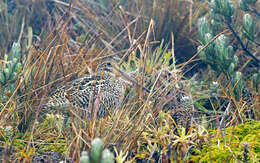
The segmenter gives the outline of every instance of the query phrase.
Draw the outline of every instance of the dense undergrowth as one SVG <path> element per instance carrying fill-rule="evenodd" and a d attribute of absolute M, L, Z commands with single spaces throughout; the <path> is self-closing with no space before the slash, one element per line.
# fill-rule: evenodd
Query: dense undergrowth
<path fill-rule="evenodd" d="M 76 162 L 113 162 L 114 158 L 118 162 L 260 162 L 260 128 L 259 83 L 260 77 L 259 64 L 259 12 L 260 4 L 255 0 L 226 1 L 214 0 L 209 2 L 197 0 L 190 1 L 172 0 L 143 0 L 129 1 L 125 0 L 73 1 L 30 1 L 0 0 L 0 110 L 0 160 L 8 162 L 16 161 L 35 162 L 44 160 Z M 51 92 L 72 80 L 93 73 L 100 60 L 106 57 L 119 57 L 121 70 L 134 75 L 138 82 L 134 87 L 128 87 L 120 108 L 103 118 L 81 117 L 75 108 L 68 107 L 67 114 L 59 110 L 42 110 L 42 106 Z"/>

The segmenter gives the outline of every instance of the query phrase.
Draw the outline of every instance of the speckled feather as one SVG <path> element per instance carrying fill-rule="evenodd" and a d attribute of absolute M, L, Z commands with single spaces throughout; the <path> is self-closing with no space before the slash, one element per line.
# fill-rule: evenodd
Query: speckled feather
<path fill-rule="evenodd" d="M 107 62 L 101 65 L 98 69 L 96 75 L 89 76 L 80 78 L 75 80 L 68 83 L 64 86 L 56 90 L 48 97 L 48 101 L 44 106 L 48 108 L 56 108 L 63 109 L 67 108 L 71 105 L 75 108 L 81 108 L 85 110 L 88 115 L 91 107 L 89 106 L 90 102 L 93 105 L 98 98 L 100 102 L 99 109 L 97 115 L 102 116 L 106 115 L 107 111 L 108 110 L 112 111 L 116 108 L 124 94 L 125 88 L 127 82 L 114 74 L 113 66 Z"/>

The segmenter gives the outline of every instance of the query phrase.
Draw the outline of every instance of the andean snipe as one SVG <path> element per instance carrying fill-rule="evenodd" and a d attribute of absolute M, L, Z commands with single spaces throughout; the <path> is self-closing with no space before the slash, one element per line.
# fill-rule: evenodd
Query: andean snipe
<path fill-rule="evenodd" d="M 52 93 L 44 107 L 51 108 L 57 108 L 62 109 L 69 108 L 70 104 L 74 108 L 81 108 L 87 116 L 91 112 L 91 108 L 95 108 L 97 104 L 99 109 L 98 108 L 97 116 L 104 116 L 108 111 L 112 112 L 120 103 L 124 94 L 126 85 L 131 83 L 123 79 L 123 77 L 129 80 L 134 80 L 129 76 L 118 68 L 116 60 L 112 59 L 106 59 L 97 66 L 96 73 L 88 76 L 77 79 L 68 83 L 64 86 L 58 89 Z"/>

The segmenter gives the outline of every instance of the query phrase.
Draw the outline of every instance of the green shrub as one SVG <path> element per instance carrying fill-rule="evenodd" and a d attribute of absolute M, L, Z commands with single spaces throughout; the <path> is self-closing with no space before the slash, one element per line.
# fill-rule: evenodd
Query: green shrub
<path fill-rule="evenodd" d="M 229 0 L 225 1 L 219 0 L 211 0 L 209 4 L 210 4 L 211 10 L 209 20 L 205 17 L 200 18 L 198 22 L 199 37 L 201 41 L 202 45 L 198 47 L 198 50 L 202 50 L 199 56 L 206 64 L 210 65 L 210 67 L 215 73 L 215 79 L 223 72 L 226 76 L 226 80 L 223 80 L 221 84 L 226 87 L 229 83 L 229 86 L 233 92 L 229 92 L 230 96 L 235 96 L 236 100 L 239 100 L 242 96 L 242 91 L 245 87 L 245 83 L 243 77 L 242 70 L 238 71 L 238 67 L 243 63 L 239 63 L 235 52 L 240 49 L 248 56 L 252 59 L 255 66 L 255 75 L 254 80 L 258 80 L 257 74 L 260 74 L 257 70 L 259 67 L 259 60 L 253 55 L 257 49 L 257 46 L 259 42 L 259 38 L 257 38 L 257 33 L 256 26 L 258 19 L 252 17 L 250 12 L 249 14 L 249 7 L 251 10 L 257 1 L 245 0 L 240 1 L 240 9 L 234 7 L 235 5 Z M 226 27 L 231 31 L 232 35 L 226 36 L 225 34 L 221 34 L 217 36 L 217 34 L 225 29 Z M 235 21 L 238 14 L 245 12 L 242 21 Z M 229 40 L 237 39 L 238 45 L 237 45 Z M 242 28 L 237 28 L 235 27 L 240 26 L 236 24 L 241 24 Z M 257 15 L 257 10 L 254 10 L 253 14 Z M 238 47 L 235 51 L 233 47 Z M 248 41 L 246 44 L 244 40 Z M 244 10 L 243 12 L 240 10 Z"/>
<path fill-rule="evenodd" d="M 15 84 L 16 80 L 18 79 L 18 75 L 21 71 L 22 70 L 21 55 L 21 47 L 19 43 L 13 43 L 13 45 L 9 55 L 5 55 L 4 62 L 2 66 L 0 68 L 0 81 L 1 89 L 0 98 L 1 102 L 6 102 L 13 93 L 14 92 L 16 87 Z"/>
<path fill-rule="evenodd" d="M 80 158 L 80 162 L 83 163 L 113 163 L 114 161 L 114 157 L 113 153 L 111 153 L 108 149 L 104 149 L 103 151 L 103 143 L 101 139 L 100 138 L 96 138 L 92 141 L 91 146 L 91 151 L 89 156 L 87 151 L 83 151 Z"/>

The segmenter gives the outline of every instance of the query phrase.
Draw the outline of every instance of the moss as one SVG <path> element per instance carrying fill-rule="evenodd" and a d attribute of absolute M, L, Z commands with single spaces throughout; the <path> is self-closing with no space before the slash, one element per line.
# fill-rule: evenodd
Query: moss
<path fill-rule="evenodd" d="M 233 127 L 226 128 L 225 132 L 222 131 L 223 137 L 215 131 L 212 132 L 213 137 L 208 143 L 203 145 L 201 150 L 195 149 L 194 148 L 193 153 L 190 158 L 194 161 L 207 162 L 215 161 L 216 162 L 225 162 L 229 161 L 233 162 L 238 161 L 243 161 L 243 143 L 249 143 L 249 151 L 248 155 L 251 162 L 260 161 L 260 121 L 250 120 L 246 120 L 244 123 Z"/>
<path fill-rule="evenodd" d="M 43 145 L 39 145 L 38 151 L 41 153 L 47 152 L 51 152 L 55 151 L 59 153 L 65 153 L 63 152 L 67 151 L 66 141 L 63 139 L 58 139 L 54 141 L 52 140 L 48 141 L 48 139 Z"/>
<path fill-rule="evenodd" d="M 13 144 L 16 149 L 20 149 L 20 150 L 24 149 L 26 145 L 24 141 L 22 140 L 16 139 L 18 140 L 15 140 Z"/>

